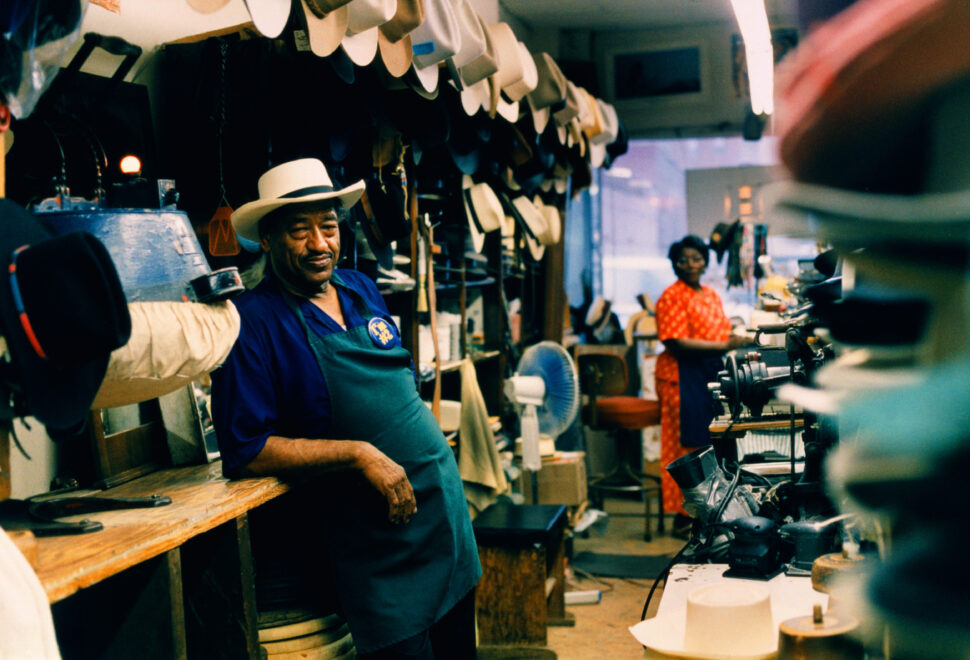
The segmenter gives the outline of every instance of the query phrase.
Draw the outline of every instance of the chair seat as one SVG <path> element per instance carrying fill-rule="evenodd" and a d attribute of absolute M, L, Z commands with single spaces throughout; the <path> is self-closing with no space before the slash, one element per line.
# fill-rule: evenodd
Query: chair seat
<path fill-rule="evenodd" d="M 635 430 L 660 424 L 660 402 L 631 396 L 614 396 L 597 399 L 596 406 L 599 426 Z"/>

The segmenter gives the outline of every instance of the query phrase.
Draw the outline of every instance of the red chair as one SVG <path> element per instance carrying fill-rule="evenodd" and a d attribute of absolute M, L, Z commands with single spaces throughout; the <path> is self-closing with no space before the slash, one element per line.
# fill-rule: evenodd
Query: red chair
<path fill-rule="evenodd" d="M 617 444 L 619 462 L 611 472 L 590 482 L 589 487 L 594 505 L 602 508 L 604 493 L 641 493 L 645 503 L 645 540 L 650 541 L 651 496 L 657 500 L 657 533 L 664 532 L 664 516 L 659 476 L 644 474 L 641 469 L 633 467 L 633 461 L 638 461 L 642 466 L 640 429 L 660 424 L 660 402 L 629 395 L 630 383 L 628 367 L 624 356 L 605 347 L 583 346 L 577 348 L 577 366 L 579 373 L 581 392 L 587 397 L 583 410 L 585 423 L 592 428 L 611 432 Z"/>

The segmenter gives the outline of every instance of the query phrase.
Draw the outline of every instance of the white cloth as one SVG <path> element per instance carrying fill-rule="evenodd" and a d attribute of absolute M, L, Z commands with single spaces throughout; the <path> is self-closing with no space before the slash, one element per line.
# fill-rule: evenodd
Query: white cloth
<path fill-rule="evenodd" d="M 461 390 L 461 412 L 458 466 L 463 481 L 470 514 L 473 518 L 496 500 L 498 495 L 506 491 L 508 484 L 489 423 L 487 410 L 478 384 L 475 366 L 469 358 L 464 358 L 460 366 Z"/>
<path fill-rule="evenodd" d="M 107 408 L 131 404 L 158 397 L 183 387 L 221 365 L 235 342 L 240 330 L 240 317 L 234 305 L 227 300 L 216 304 L 180 302 L 152 302 L 130 303 L 128 307 L 132 322 L 132 333 L 128 343 L 111 354 L 105 377 L 93 404 L 93 408 Z"/>
<path fill-rule="evenodd" d="M 43 660 L 60 658 L 48 599 L 40 582 L 30 565 L 4 530 L 0 527 L 0 657 L 4 660 Z"/>

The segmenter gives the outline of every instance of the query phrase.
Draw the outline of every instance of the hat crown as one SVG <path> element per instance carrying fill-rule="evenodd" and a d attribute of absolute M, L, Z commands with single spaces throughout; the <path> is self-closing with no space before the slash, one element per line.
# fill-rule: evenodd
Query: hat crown
<path fill-rule="evenodd" d="M 462 80 L 466 86 L 481 82 L 498 71 L 498 62 L 494 44 L 487 26 L 481 16 L 476 14 L 485 43 L 485 52 L 461 68 L 460 73 Z"/>
<path fill-rule="evenodd" d="M 357 34 L 382 25 L 393 18 L 397 9 L 397 0 L 353 0 L 347 5 L 349 11 L 347 33 L 352 34 Z"/>
<path fill-rule="evenodd" d="M 424 0 L 398 0 L 396 13 L 393 18 L 379 28 L 392 43 L 398 42 L 422 24 L 425 18 Z"/>
<path fill-rule="evenodd" d="M 455 13 L 461 37 L 461 45 L 460 49 L 453 58 L 454 65 L 460 68 L 469 64 L 482 55 L 486 53 L 485 35 L 476 13 L 467 0 L 455 0 Z"/>
<path fill-rule="evenodd" d="M 454 55 L 461 49 L 461 34 L 454 8 L 448 0 L 426 0 L 425 7 L 425 21 L 412 32 L 412 44 L 415 61 L 420 68 L 425 68 L 438 63 Z"/>
<path fill-rule="evenodd" d="M 315 192 L 325 192 L 333 189 L 333 184 L 324 165 L 319 159 L 306 158 L 292 161 L 273 167 L 260 177 L 257 184 L 260 200 L 278 199 L 293 195 L 301 191 L 308 191 L 303 194 L 312 194 L 306 189 L 316 189 Z"/>
<path fill-rule="evenodd" d="M 505 89 L 522 79 L 523 73 L 521 58 L 517 40 L 510 26 L 504 21 L 487 26 L 494 44 L 498 60 L 497 82 L 500 88 Z"/>

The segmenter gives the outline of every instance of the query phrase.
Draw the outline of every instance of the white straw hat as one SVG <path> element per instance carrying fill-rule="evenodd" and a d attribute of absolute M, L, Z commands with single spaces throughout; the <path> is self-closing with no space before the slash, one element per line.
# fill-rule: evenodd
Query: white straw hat
<path fill-rule="evenodd" d="M 484 244 L 485 234 L 500 229 L 505 216 L 500 200 L 490 186 L 486 183 L 475 184 L 469 175 L 464 175 L 463 180 L 463 196 L 464 206 L 475 251 L 481 254 Z"/>
<path fill-rule="evenodd" d="M 344 208 L 349 208 L 358 202 L 366 185 L 362 180 L 342 189 L 335 189 L 324 165 L 320 160 L 313 158 L 304 158 L 277 165 L 263 174 L 258 181 L 259 199 L 244 204 L 232 213 L 231 220 L 236 233 L 244 238 L 255 241 L 259 241 L 258 223 L 269 212 L 289 204 L 300 204 L 337 198 Z"/>

